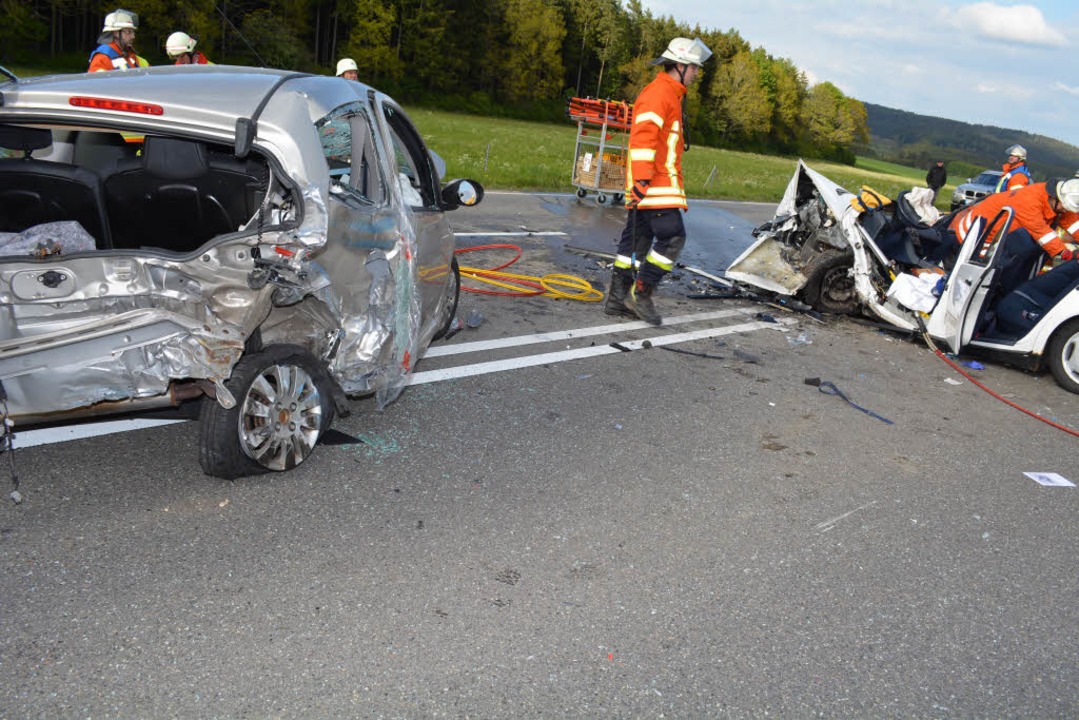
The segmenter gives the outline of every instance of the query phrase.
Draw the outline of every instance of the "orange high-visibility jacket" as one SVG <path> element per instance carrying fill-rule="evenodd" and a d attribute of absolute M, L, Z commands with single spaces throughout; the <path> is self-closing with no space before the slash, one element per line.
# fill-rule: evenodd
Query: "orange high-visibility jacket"
<path fill-rule="evenodd" d="M 1057 223 L 1057 227 L 1065 231 L 1074 236 L 1079 236 L 1079 213 L 1069 212 L 1065 211 L 1059 217 Z"/>
<path fill-rule="evenodd" d="M 997 192 L 1004 192 L 1028 185 L 1032 182 L 1025 160 L 1021 160 L 1015 164 L 1003 163 L 1001 181 L 998 182 L 998 188 Z"/>
<path fill-rule="evenodd" d="M 143 66 L 148 66 L 148 63 L 131 50 L 125 53 L 116 42 L 99 46 L 91 56 L 87 72 L 121 70 Z M 108 55 L 104 50 L 112 50 Z"/>
<path fill-rule="evenodd" d="M 956 234 L 959 241 L 963 242 L 977 219 L 982 218 L 986 224 L 992 221 L 1004 207 L 1010 207 L 1014 212 L 1014 226 L 1026 229 L 1048 255 L 1056 256 L 1066 248 L 1052 225 L 1058 214 L 1051 208 L 1045 182 L 1023 186 L 1017 189 L 989 195 L 982 200 L 959 213 L 949 226 Z"/>
<path fill-rule="evenodd" d="M 631 200 L 634 181 L 649 180 L 645 197 L 637 205 L 642 209 L 680 208 L 688 210 L 683 181 L 681 163 L 683 148 L 682 108 L 681 101 L 686 92 L 686 87 L 662 70 L 641 92 L 633 106 L 633 124 L 630 132 L 628 171 L 626 175 L 627 201 Z"/>

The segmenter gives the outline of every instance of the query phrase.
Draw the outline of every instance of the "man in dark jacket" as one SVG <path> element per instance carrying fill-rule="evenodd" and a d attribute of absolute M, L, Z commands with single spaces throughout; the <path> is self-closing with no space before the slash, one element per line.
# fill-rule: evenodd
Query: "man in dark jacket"
<path fill-rule="evenodd" d="M 934 202 L 940 189 L 946 184 L 947 179 L 947 175 L 943 160 L 937 160 L 929 169 L 926 176 L 926 184 L 933 192 Z"/>

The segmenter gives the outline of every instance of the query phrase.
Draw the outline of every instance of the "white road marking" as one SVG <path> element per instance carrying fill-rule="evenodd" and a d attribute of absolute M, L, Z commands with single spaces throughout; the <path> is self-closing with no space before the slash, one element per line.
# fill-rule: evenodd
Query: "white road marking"
<path fill-rule="evenodd" d="M 655 328 L 642 321 L 624 322 L 566 330 L 429 348 L 425 357 L 449 356 L 543 343 L 579 339 L 600 335 L 616 335 L 643 330 L 661 331 L 665 327 L 722 319 L 741 315 L 748 318 L 752 311 L 744 309 L 729 309 L 665 318 L 662 328 Z M 553 352 L 414 373 L 407 384 L 416 385 L 607 355 L 623 351 L 608 344 Z M 131 431 L 188 421 L 184 420 L 118 419 L 23 431 L 16 428 L 15 447 L 19 449 Z M 705 328 L 693 331 L 618 342 L 626 350 L 640 350 L 646 342 L 656 347 L 763 329 L 780 329 L 797 321 L 781 317 L 777 322 L 754 321 L 730 326 Z"/>
<path fill-rule="evenodd" d="M 558 331 L 493 340 L 479 341 L 455 345 L 441 345 L 428 348 L 423 357 L 428 358 L 513 347 L 524 345 L 618 333 L 631 330 L 648 329 L 654 327 L 643 321 L 616 323 L 573 330 Z M 674 325 L 718 319 L 740 315 L 749 315 L 750 311 L 737 309 L 716 311 L 675 317 L 664 318 L 664 327 Z"/>
<path fill-rule="evenodd" d="M 495 361 L 484 362 L 436 370 L 413 373 L 408 384 L 415 385 L 486 374 L 618 353 L 623 351 L 608 344 Z M 704 329 L 685 333 L 654 337 L 646 340 L 635 340 L 618 343 L 624 348 L 631 350 L 643 349 L 645 342 L 654 347 L 762 329 L 776 329 L 795 322 L 792 320 L 780 320 L 775 323 L 759 321 L 730 326 Z"/>
<path fill-rule="evenodd" d="M 103 421 L 56 427 L 51 427 L 19 432 L 17 426 L 14 447 L 19 449 L 111 434 L 184 422 L 188 420 L 122 419 L 118 420 Z"/>
<path fill-rule="evenodd" d="M 567 236 L 568 233 L 557 231 L 518 231 L 516 232 L 458 232 L 454 233 L 456 237 L 463 238 L 490 237 L 518 237 L 541 236 Z"/>

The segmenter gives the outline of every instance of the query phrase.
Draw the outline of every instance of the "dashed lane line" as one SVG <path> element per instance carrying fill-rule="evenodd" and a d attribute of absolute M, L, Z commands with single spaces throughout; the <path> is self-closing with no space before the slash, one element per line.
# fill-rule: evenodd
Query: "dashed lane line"
<path fill-rule="evenodd" d="M 440 357 L 472 352 L 478 352 L 519 346 L 580 338 L 653 328 L 654 327 L 643 321 L 615 323 L 572 330 L 565 330 L 451 345 L 441 345 L 429 347 L 422 357 L 426 358 Z M 720 319 L 741 315 L 745 316 L 752 313 L 744 309 L 730 309 L 664 318 L 662 327 Z"/>
<path fill-rule="evenodd" d="M 708 328 L 638 340 L 630 340 L 617 343 L 618 347 L 610 344 L 533 355 L 511 359 L 476 363 L 448 368 L 414 373 L 407 384 L 417 385 L 605 355 L 641 349 L 648 343 L 652 346 L 660 346 L 763 329 L 777 329 L 795 322 L 782 317 L 775 323 L 758 321 L 729 326 Z M 131 418 L 90 422 L 57 427 L 49 427 L 20 432 L 16 427 L 15 447 L 26 448 L 131 431 L 187 421 Z M 620 323 L 492 340 L 429 348 L 426 357 L 447 356 L 608 334 L 615 334 L 651 328 L 646 322 Z M 664 327 L 749 314 L 744 310 L 725 310 L 665 318 Z"/>
<path fill-rule="evenodd" d="M 415 385 L 461 378 L 588 358 L 641 349 L 650 346 L 655 347 L 764 329 L 779 329 L 795 321 L 783 319 L 775 322 L 758 321 L 729 326 L 709 328 L 683 333 L 659 336 L 648 339 L 620 342 L 616 348 L 613 344 L 608 344 L 501 360 L 476 363 L 467 365 L 413 373 L 408 384 Z"/>

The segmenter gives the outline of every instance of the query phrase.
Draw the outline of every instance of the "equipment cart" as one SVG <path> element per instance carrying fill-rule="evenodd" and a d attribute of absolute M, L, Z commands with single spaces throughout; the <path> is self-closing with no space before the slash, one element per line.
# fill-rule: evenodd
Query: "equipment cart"
<path fill-rule="evenodd" d="M 624 199 L 629 130 L 632 122 L 632 105 L 624 102 L 586 98 L 571 98 L 567 106 L 567 115 L 578 123 L 572 183 L 577 189 L 577 196 L 582 199 L 590 192 L 596 193 L 599 204 L 620 204 Z"/>

